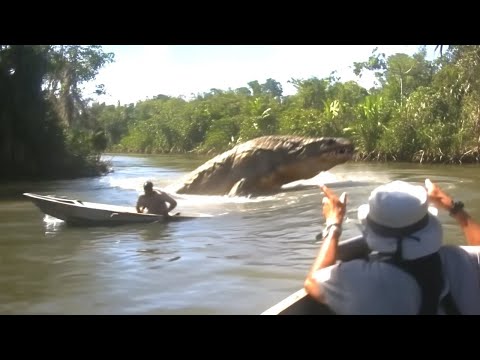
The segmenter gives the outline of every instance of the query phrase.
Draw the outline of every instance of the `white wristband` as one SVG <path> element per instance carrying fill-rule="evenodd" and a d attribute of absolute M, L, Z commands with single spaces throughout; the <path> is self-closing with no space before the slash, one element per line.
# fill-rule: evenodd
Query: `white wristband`
<path fill-rule="evenodd" d="M 342 229 L 341 224 L 336 223 L 332 223 L 328 225 L 327 225 L 323 231 L 322 234 L 324 240 L 327 237 L 331 231 L 337 231 L 338 235 L 341 235 L 342 231 Z"/>

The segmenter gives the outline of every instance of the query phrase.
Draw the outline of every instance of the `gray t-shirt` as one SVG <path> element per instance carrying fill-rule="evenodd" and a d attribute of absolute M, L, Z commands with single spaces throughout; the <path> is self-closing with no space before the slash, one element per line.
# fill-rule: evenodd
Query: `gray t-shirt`
<path fill-rule="evenodd" d="M 467 315 L 476 315 L 480 314 L 480 246 L 467 246 L 457 247 L 459 246 L 445 245 L 440 250 L 443 267 L 447 280 L 447 285 L 461 313 Z"/>
<path fill-rule="evenodd" d="M 340 262 L 333 266 L 318 270 L 315 274 L 316 280 L 322 283 L 325 293 L 326 303 L 337 314 L 375 315 L 417 315 L 421 305 L 421 289 L 413 277 L 393 265 L 378 261 L 353 260 L 346 262 Z M 463 314 L 480 314 L 480 276 L 479 249 L 475 247 L 470 248 L 470 253 L 460 247 L 450 246 L 444 246 L 439 250 L 446 277 L 445 285 L 442 292 L 443 297 L 450 290 L 459 310 Z M 439 314 L 444 314 L 443 310 L 439 308 Z"/>

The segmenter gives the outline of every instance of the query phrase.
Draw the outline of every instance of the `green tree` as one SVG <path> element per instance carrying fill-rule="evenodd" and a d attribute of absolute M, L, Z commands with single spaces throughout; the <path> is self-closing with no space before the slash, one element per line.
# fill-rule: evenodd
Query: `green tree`
<path fill-rule="evenodd" d="M 327 99 L 327 88 L 329 85 L 329 79 L 319 79 L 315 77 L 305 80 L 292 78 L 289 82 L 297 89 L 297 93 L 291 102 L 297 103 L 301 107 L 305 109 L 312 108 L 319 110 L 322 110 L 325 102 Z"/>
<path fill-rule="evenodd" d="M 49 50 L 50 63 L 50 70 L 46 79 L 46 87 L 49 98 L 58 114 L 67 126 L 81 126 L 78 123 L 80 112 L 85 110 L 88 99 L 83 99 L 83 95 L 81 91 L 81 85 L 86 82 L 94 80 L 100 68 L 114 60 L 114 53 L 104 53 L 101 46 L 97 45 L 86 46 L 74 45 L 60 45 L 58 46 L 51 46 Z M 103 87 L 98 85 L 97 90 L 98 95 L 103 92 Z"/>
<path fill-rule="evenodd" d="M 282 96 L 283 92 L 282 85 L 277 81 L 271 78 L 268 78 L 265 83 L 261 85 L 262 93 L 263 94 L 268 94 L 274 97 L 279 98 Z"/>
<path fill-rule="evenodd" d="M 21 177 L 48 177 L 52 178 L 91 175 L 105 170 L 105 166 L 99 160 L 98 150 L 102 147 L 101 135 L 95 132 L 87 139 L 78 140 L 81 136 L 63 126 L 58 111 L 58 99 L 65 99 L 66 88 L 74 89 L 76 99 L 81 99 L 81 91 L 74 86 L 74 82 L 66 80 L 71 67 L 68 57 L 61 65 L 54 46 L 33 45 L 0 45 L 0 123 L 1 130 L 0 138 L 2 145 L 0 153 L 6 172 L 10 178 Z M 88 73 L 88 65 L 82 64 L 84 72 L 78 77 L 86 81 L 94 80 L 95 71 Z M 59 84 L 56 91 L 52 91 L 55 76 L 66 81 L 63 87 Z M 65 102 L 63 114 L 69 113 L 72 102 Z"/>

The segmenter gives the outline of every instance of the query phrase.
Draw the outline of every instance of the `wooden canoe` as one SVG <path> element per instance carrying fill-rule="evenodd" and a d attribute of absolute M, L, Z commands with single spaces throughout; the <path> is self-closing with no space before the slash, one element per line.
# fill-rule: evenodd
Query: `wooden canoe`
<path fill-rule="evenodd" d="M 84 226 L 88 226 L 99 225 L 103 226 L 127 224 L 140 223 L 167 222 L 172 222 L 190 220 L 206 216 L 204 215 L 185 215 L 179 214 L 166 217 L 160 215 L 137 213 L 134 207 L 111 205 L 57 197 L 40 195 L 31 193 L 22 194 L 27 197 L 44 213 L 48 215 L 64 221 L 69 225 Z"/>

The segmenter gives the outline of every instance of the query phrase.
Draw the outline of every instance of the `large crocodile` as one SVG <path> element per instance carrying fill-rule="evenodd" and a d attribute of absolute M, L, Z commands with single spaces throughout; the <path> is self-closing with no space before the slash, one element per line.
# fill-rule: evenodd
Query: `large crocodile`
<path fill-rule="evenodd" d="M 308 179 L 339 164 L 343 163 L 351 159 L 355 147 L 349 140 L 342 138 L 325 137 L 321 138 L 311 138 L 295 136 L 264 136 L 240 144 L 208 161 L 187 175 L 175 191 L 179 194 L 220 195 L 254 196 L 278 192 L 283 185 L 301 179 Z"/>

